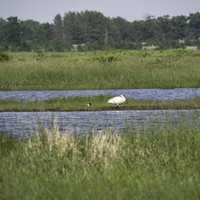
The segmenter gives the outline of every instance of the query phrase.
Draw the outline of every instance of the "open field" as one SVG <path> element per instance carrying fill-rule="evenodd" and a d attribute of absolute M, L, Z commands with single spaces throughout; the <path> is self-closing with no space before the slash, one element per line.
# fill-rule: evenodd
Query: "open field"
<path fill-rule="evenodd" d="M 61 53 L 8 53 L 9 57 L 0 62 L 0 90 L 57 90 L 80 89 L 97 89 L 120 88 L 195 88 L 200 87 L 200 51 L 173 50 L 159 51 L 131 51 L 127 50 L 119 51 L 114 51 L 81 52 Z"/>
<path fill-rule="evenodd" d="M 196 98 L 191 100 L 186 100 L 164 101 L 150 101 L 144 100 L 146 101 L 133 100 L 129 99 L 123 104 L 119 106 L 112 105 L 107 103 L 107 100 L 111 97 L 101 96 L 95 97 L 84 97 L 66 98 L 68 99 L 63 98 L 59 98 L 50 100 L 42 101 L 14 101 L 0 100 L 0 112 L 6 112 L 13 111 L 17 112 L 28 111 L 32 112 L 33 111 L 90 111 L 113 110 L 146 110 L 151 109 L 149 110 L 157 109 L 157 110 L 161 109 L 165 110 L 166 109 L 200 109 L 200 98 Z M 91 106 L 86 105 L 90 102 Z"/>
<path fill-rule="evenodd" d="M 100 199 L 138 199 L 161 199 L 198 199 L 200 195 L 200 138 L 199 129 L 182 127 L 175 129 L 169 127 L 169 129 L 159 131 L 149 132 L 143 135 L 137 135 L 130 131 L 129 133 L 120 135 L 112 134 L 108 132 L 104 134 L 78 136 L 66 134 L 61 135 L 57 129 L 50 131 L 45 131 L 32 138 L 19 140 L 0 134 L 0 199 L 4 200 L 27 199 L 31 200 L 42 199 L 84 199 Z"/>

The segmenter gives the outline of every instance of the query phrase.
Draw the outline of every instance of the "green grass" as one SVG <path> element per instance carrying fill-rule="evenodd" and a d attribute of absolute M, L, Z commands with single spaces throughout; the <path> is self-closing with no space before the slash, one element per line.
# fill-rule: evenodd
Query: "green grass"
<path fill-rule="evenodd" d="M 142 101 L 129 99 L 123 104 L 118 107 L 114 105 L 108 104 L 107 101 L 110 97 L 106 96 L 98 96 L 96 97 L 82 97 L 66 98 L 68 99 L 63 98 L 59 98 L 50 100 L 42 101 L 16 101 L 0 100 L 0 112 L 11 111 L 90 111 L 113 110 L 133 110 L 166 109 L 200 109 L 200 98 L 196 98 L 191 100 L 186 100 L 164 101 L 156 101 L 144 100 Z M 91 103 L 90 107 L 86 104 Z"/>
<path fill-rule="evenodd" d="M 27 199 L 32 200 L 45 199 L 74 200 L 78 199 L 86 200 L 133 199 L 141 200 L 148 199 L 172 199 L 181 200 L 186 199 L 195 200 L 200 198 L 200 136 L 199 129 L 180 127 L 176 129 L 170 128 L 152 133 L 146 132 L 146 134 L 135 134 L 132 132 L 122 135 L 115 135 L 108 132 L 104 134 L 95 135 L 77 136 L 67 134 L 61 135 L 56 128 L 50 132 L 47 130 L 33 138 L 20 140 L 1 135 L 0 140 L 0 199 L 5 200 L 23 200 Z"/>
<path fill-rule="evenodd" d="M 42 53 L 38 54 L 34 53 L 9 53 L 9 60 L 0 62 L 0 90 L 56 90 L 79 89 L 96 89 L 119 88 L 195 88 L 200 87 L 200 51 L 171 50 L 146 52 L 144 51 L 124 51 L 110 51 L 78 53 Z"/>

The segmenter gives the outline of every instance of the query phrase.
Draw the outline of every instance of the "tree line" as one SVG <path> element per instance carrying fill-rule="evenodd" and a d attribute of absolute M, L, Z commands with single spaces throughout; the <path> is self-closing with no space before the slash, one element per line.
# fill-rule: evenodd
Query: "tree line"
<path fill-rule="evenodd" d="M 199 12 L 184 16 L 185 15 L 171 17 L 167 15 L 166 16 L 158 17 L 149 16 L 142 20 L 130 22 L 123 18 L 119 17 L 114 18 L 106 17 L 101 13 L 96 11 L 85 11 L 83 12 L 69 12 L 62 16 L 59 14 L 55 16 L 53 23 L 43 23 L 33 20 L 21 20 L 16 17 L 10 17 L 6 19 L 0 18 L 0 50 L 5 51 L 56 51 L 79 50 L 114 49 L 140 49 L 146 45 L 155 45 L 162 49 L 183 47 L 187 45 L 195 45 L 200 46 L 200 14 Z"/>

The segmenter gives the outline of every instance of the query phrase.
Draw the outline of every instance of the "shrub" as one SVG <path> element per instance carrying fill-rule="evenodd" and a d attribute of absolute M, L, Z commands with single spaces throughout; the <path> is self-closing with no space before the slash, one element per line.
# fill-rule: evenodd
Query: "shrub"
<path fill-rule="evenodd" d="M 9 61 L 10 60 L 10 56 L 8 54 L 4 53 L 0 53 L 0 62 Z"/>
<path fill-rule="evenodd" d="M 110 63 L 115 62 L 120 60 L 119 56 L 111 55 L 101 55 L 103 56 L 94 57 L 95 62 L 96 61 L 99 61 L 101 63 Z"/>

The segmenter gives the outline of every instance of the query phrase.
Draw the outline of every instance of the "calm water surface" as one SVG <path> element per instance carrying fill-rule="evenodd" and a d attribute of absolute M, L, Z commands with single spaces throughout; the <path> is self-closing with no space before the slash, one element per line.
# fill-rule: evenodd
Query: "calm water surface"
<path fill-rule="evenodd" d="M 130 128 L 136 132 L 143 132 L 147 129 L 152 128 L 162 128 L 170 124 L 174 126 L 178 125 L 180 123 L 186 122 L 192 126 L 196 126 L 199 124 L 200 116 L 200 110 L 147 110 L 143 111 L 106 111 L 84 112 L 4 112 L 0 113 L 0 132 L 4 132 L 20 136 L 28 136 L 35 133 L 37 131 L 42 127 L 51 128 L 56 124 L 60 129 L 62 131 L 66 131 L 76 133 L 80 133 L 99 132 L 103 131 L 107 129 L 118 132 L 125 131 Z"/>
<path fill-rule="evenodd" d="M 128 98 L 130 98 L 138 100 L 178 100 L 191 99 L 196 97 L 200 97 L 200 88 L 179 88 L 177 89 L 127 89 L 105 90 L 79 90 L 57 91 L 0 91 L 0 100 L 20 100 L 25 101 L 46 100 L 61 97 L 66 97 L 64 98 L 81 96 L 83 97 L 86 96 L 93 96 L 104 95 L 113 96 L 123 94 Z"/>

